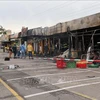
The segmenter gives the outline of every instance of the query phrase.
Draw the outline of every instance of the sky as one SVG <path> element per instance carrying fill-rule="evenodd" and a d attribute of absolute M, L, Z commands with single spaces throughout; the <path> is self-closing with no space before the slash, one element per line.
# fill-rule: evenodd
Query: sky
<path fill-rule="evenodd" d="M 28 27 L 28 29 L 39 27 L 48 27 L 58 24 L 56 23 L 64 22 L 79 18 L 94 14 L 95 14 L 100 12 L 100 1 L 98 0 L 90 1 L 92 0 L 38 0 L 34 1 L 30 0 L 9 0 L 0 0 L 0 25 L 2 25 L 5 29 L 9 29 L 13 31 L 11 32 L 14 33 L 20 32 L 22 27 Z"/>

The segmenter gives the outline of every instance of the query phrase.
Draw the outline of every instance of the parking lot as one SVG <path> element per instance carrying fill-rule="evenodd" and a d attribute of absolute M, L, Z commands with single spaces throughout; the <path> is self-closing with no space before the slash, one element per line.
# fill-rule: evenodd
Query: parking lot
<path fill-rule="evenodd" d="M 87 69 L 72 68 L 58 69 L 55 62 L 54 64 L 52 60 L 43 60 L 43 58 L 40 58 L 36 57 L 32 60 L 27 59 L 29 58 L 23 59 L 12 59 L 9 61 L 5 61 L 4 62 L 3 57 L 7 55 L 5 54 L 0 53 L 1 57 L 0 60 L 0 100 L 43 100 L 100 100 L 100 88 L 99 90 L 100 84 L 100 68 L 85 68 Z M 19 67 L 15 69 L 7 69 L 7 66 L 12 64 L 19 65 Z"/>

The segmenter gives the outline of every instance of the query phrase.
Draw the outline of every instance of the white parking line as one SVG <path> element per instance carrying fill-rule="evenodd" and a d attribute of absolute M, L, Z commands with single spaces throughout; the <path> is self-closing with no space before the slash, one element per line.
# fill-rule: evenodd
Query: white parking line
<path fill-rule="evenodd" d="M 6 81 L 13 81 L 25 78 L 27 78 L 37 77 L 46 76 L 50 76 L 59 75 L 66 74 L 77 73 L 75 74 L 85 72 L 89 72 L 91 70 L 86 70 L 88 71 L 78 71 L 74 72 L 62 73 L 50 74 L 43 74 L 39 75 L 31 76 L 20 78 L 9 79 Z"/>
<path fill-rule="evenodd" d="M 26 98 L 37 96 L 46 94 L 55 92 L 67 89 L 70 89 L 80 87 L 87 86 L 91 85 L 100 84 L 100 80 L 99 82 L 95 82 L 91 83 L 83 84 L 71 86 L 58 89 L 47 91 L 33 94 L 25 96 L 23 97 Z"/>
<path fill-rule="evenodd" d="M 90 80 L 100 79 L 100 77 L 97 77 L 93 78 L 90 79 L 88 78 L 78 80 L 68 81 L 67 81 L 56 83 L 50 84 L 52 85 L 56 85 L 68 83 L 78 82 L 83 81 L 89 81 L 87 80 L 91 81 Z M 49 85 L 41 85 L 43 86 L 38 86 L 38 88 L 47 86 Z"/>

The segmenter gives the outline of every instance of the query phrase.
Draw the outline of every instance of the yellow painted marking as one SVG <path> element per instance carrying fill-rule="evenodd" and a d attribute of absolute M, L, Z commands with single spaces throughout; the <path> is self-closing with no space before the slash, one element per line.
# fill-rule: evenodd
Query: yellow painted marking
<path fill-rule="evenodd" d="M 9 86 L 0 78 L 0 82 L 13 94 L 18 100 L 25 100 L 20 96 L 18 96 L 20 95 L 16 92 Z"/>
<path fill-rule="evenodd" d="M 74 91 L 70 91 L 73 93 L 83 97 L 89 99 L 94 100 L 98 100 L 94 98 L 81 93 L 79 93 Z"/>

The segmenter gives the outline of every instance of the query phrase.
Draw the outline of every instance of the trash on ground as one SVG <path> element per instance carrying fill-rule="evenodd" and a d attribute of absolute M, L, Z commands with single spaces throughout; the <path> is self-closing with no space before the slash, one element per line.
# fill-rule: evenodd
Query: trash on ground
<path fill-rule="evenodd" d="M 9 64 L 8 69 L 15 69 L 19 67 L 18 65 L 10 65 Z"/>

